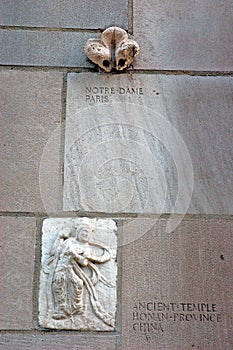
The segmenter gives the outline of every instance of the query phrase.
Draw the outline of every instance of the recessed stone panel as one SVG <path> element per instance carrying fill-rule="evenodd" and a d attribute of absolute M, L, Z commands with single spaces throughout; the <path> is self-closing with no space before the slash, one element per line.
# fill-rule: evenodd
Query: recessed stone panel
<path fill-rule="evenodd" d="M 170 0 L 152 0 L 146 1 L 134 0 L 134 34 L 141 47 L 141 54 L 134 67 L 142 69 L 154 69 L 169 70 L 228 71 L 233 69 L 233 61 L 232 40 L 232 20 L 233 8 L 231 0 L 200 0 L 180 1 L 175 4 Z"/>
<path fill-rule="evenodd" d="M 217 349 L 231 349 L 233 343 L 232 332 L 232 313 L 233 309 L 232 296 L 232 240 L 233 226 L 231 221 L 223 220 L 188 219 L 183 221 L 177 229 L 171 234 L 166 234 L 166 220 L 158 220 L 149 231 L 144 227 L 144 233 L 138 240 L 136 236 L 133 242 L 123 247 L 122 257 L 123 261 L 122 274 L 122 339 L 120 349 L 159 349 L 163 350 L 194 349 L 208 350 Z M 123 236 L 129 234 L 126 222 L 123 226 Z M 140 219 L 138 219 L 138 227 L 140 227 Z M 130 233 L 134 235 L 135 231 Z"/>
<path fill-rule="evenodd" d="M 230 183 L 231 173 L 231 140 L 230 131 L 232 123 L 231 77 L 204 77 L 132 74 L 113 75 L 99 74 L 80 74 L 72 73 L 68 75 L 67 112 L 65 139 L 65 167 L 63 209 L 69 211 L 78 210 L 107 212 L 160 213 L 228 214 L 232 213 L 232 187 Z"/>
<path fill-rule="evenodd" d="M 11 330 L 19 329 L 23 330 L 27 330 L 33 327 L 32 319 L 33 315 L 33 282 L 34 268 L 35 246 L 36 224 L 35 218 L 27 217 L 1 217 L 1 274 L 1 286 L 0 309 L 0 329 Z"/>

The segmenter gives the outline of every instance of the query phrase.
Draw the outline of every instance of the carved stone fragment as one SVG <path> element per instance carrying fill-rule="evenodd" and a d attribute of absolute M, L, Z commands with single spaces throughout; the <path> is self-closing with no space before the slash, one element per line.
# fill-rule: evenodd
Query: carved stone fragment
<path fill-rule="evenodd" d="M 40 286 L 39 307 L 39 322 L 42 327 L 57 329 L 94 330 L 105 331 L 112 331 L 115 327 L 116 293 L 116 277 L 117 273 L 116 260 L 116 224 L 113 220 L 107 219 L 70 218 L 56 219 L 46 219 L 43 224 L 42 255 L 42 262 Z"/>
<path fill-rule="evenodd" d="M 135 40 L 129 39 L 126 31 L 118 27 L 110 27 L 103 32 L 100 39 L 89 39 L 86 44 L 84 49 L 87 56 L 90 60 L 96 64 L 101 68 L 107 72 L 109 72 L 114 68 L 117 70 L 121 71 L 129 67 L 132 63 L 139 53 L 140 49 L 138 44 Z"/>

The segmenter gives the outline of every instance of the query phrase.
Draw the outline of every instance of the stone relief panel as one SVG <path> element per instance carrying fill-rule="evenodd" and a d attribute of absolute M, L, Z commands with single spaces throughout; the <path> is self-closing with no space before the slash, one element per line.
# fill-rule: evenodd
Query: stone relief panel
<path fill-rule="evenodd" d="M 116 235 L 117 229 L 115 221 L 108 219 L 68 218 L 45 219 L 43 223 L 41 276 L 40 283 L 39 306 L 39 325 L 45 328 L 62 329 L 85 330 L 113 331 L 115 328 L 116 294 L 117 264 L 116 260 L 117 244 L 117 239 Z"/>

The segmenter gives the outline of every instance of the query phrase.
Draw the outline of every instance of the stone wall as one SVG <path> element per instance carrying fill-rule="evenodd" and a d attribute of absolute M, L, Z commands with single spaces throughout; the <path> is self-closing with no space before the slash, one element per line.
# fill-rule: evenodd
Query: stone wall
<path fill-rule="evenodd" d="M 233 347 L 232 328 L 232 259 L 232 156 L 231 152 L 232 134 L 232 81 L 233 55 L 230 44 L 232 37 L 232 0 L 183 0 L 176 2 L 168 0 L 69 1 L 1 0 L 1 102 L 2 106 L 1 129 L 2 150 L 1 163 L 1 287 L 0 311 L 1 348 L 5 350 L 17 349 L 107 349 L 159 349 L 164 350 L 203 349 L 229 350 Z M 143 211 L 137 203 L 130 210 L 100 209 L 89 210 L 85 205 L 67 207 L 64 203 L 67 188 L 64 176 L 64 152 L 69 134 L 66 128 L 69 120 L 67 85 L 72 82 L 72 73 L 81 73 L 76 83 L 77 99 L 82 93 L 82 83 L 91 85 L 100 81 L 107 86 L 132 83 L 139 87 L 137 100 L 119 99 L 114 102 L 133 102 L 143 107 L 157 108 L 181 135 L 190 156 L 193 173 L 193 197 L 186 211 L 181 206 L 173 214 L 173 219 L 181 222 L 172 233 L 166 230 L 178 188 L 176 164 L 167 156 L 163 169 L 168 190 L 170 196 L 161 211 L 154 203 Z M 43 220 L 48 217 L 74 217 L 78 216 L 107 217 L 117 220 L 119 234 L 117 326 L 115 332 L 102 332 L 54 331 L 43 329 L 38 325 L 38 304 L 41 246 L 41 231 Z M 101 73 L 85 56 L 83 48 L 88 39 L 99 35 L 102 30 L 113 25 L 126 29 L 140 43 L 141 53 L 130 71 L 121 75 Z M 48 167 L 41 169 L 48 146 L 52 154 Z M 155 152 L 159 146 L 150 141 Z M 152 198 L 156 187 L 147 196 Z M 124 121 L 133 123 L 130 117 Z M 134 152 L 128 143 L 129 152 Z M 188 184 L 182 182 L 182 189 Z"/>

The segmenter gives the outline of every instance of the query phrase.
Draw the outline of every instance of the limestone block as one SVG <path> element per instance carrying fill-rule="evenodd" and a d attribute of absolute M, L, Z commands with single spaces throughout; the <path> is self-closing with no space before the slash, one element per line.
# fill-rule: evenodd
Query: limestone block
<path fill-rule="evenodd" d="M 1 71 L 1 112 L 1 138 L 3 145 L 1 153 L 1 205 L 1 210 L 8 211 L 23 211 L 27 212 L 40 211 L 44 211 L 44 206 L 43 201 L 46 205 L 46 210 L 52 212 L 56 211 L 59 207 L 60 157 L 60 133 L 61 111 L 61 94 L 63 78 L 63 74 L 51 72 L 42 72 L 16 71 Z M 50 141 L 50 152 L 45 160 L 46 153 L 44 150 Z M 43 184 L 43 190 L 39 190 Z"/>
<path fill-rule="evenodd" d="M 34 264 L 35 246 L 36 224 L 35 218 L 27 217 L 0 217 L 1 225 L 1 259 L 1 284 L 0 307 L 0 329 L 11 330 L 27 330 L 33 327 L 32 321 L 33 303 L 33 284 Z"/>
<path fill-rule="evenodd" d="M 6 65 L 40 66 L 76 67 L 92 67 L 91 63 L 87 59 L 83 51 L 83 48 L 86 42 L 92 35 L 89 33 L 79 32 L 53 31 L 19 30 L 13 30 L 3 29 L 1 32 L 1 40 L 4 50 L 1 50 L 0 60 L 1 64 Z"/>
<path fill-rule="evenodd" d="M 46 219 L 43 224 L 42 255 L 42 261 L 39 306 L 39 323 L 43 328 L 65 329 L 86 330 L 113 331 L 115 327 L 116 297 L 117 268 L 116 263 L 116 251 L 117 247 L 116 230 L 116 223 L 109 219 L 67 218 Z"/>
<path fill-rule="evenodd" d="M 99 334 L 95 336 L 93 335 L 83 333 L 79 334 L 71 332 L 62 334 L 52 331 L 54 332 L 41 332 L 33 334 L 25 334 L 21 333 L 0 334 L 0 347 L 5 350 L 32 350 L 30 349 L 37 350 L 96 350 L 115 350 L 116 336 L 110 333 L 106 334 L 102 336 Z"/>
<path fill-rule="evenodd" d="M 223 71 L 232 71 L 233 67 L 232 34 L 232 22 L 233 6 L 231 0 L 182 0 L 175 4 L 173 0 L 150 0 L 148 1 L 134 0 L 134 20 L 133 25 L 135 38 L 138 38 L 141 49 L 141 54 L 135 64 L 135 68 L 144 69 L 174 70 Z"/>
<path fill-rule="evenodd" d="M 67 211 L 78 210 L 108 212 L 140 213 L 213 214 L 232 214 L 233 196 L 230 180 L 232 176 L 231 129 L 232 122 L 231 77 L 202 77 L 140 74 L 108 75 L 104 74 L 70 73 L 68 77 L 67 108 L 65 139 L 64 180 L 64 191 L 63 208 Z"/>
<path fill-rule="evenodd" d="M 167 220 L 159 220 L 148 233 L 145 227 L 144 236 L 123 247 L 122 252 L 122 337 L 120 349 L 134 350 L 139 349 L 177 350 L 182 349 L 198 349 L 202 350 L 223 349 L 230 350 L 233 344 L 232 329 L 232 314 L 233 310 L 232 293 L 232 237 L 233 229 L 232 220 L 194 219 L 185 219 L 172 234 L 166 234 Z M 123 226 L 123 237 L 127 232 L 127 221 Z M 140 219 L 138 219 L 138 226 L 140 226 Z"/>
<path fill-rule="evenodd" d="M 24 1 L 20 0 L 1 0 L 1 25 L 12 26 L 46 27 L 59 28 L 70 28 L 93 29 L 106 28 L 106 27 L 114 24 L 127 29 L 128 18 L 127 17 L 127 0 L 119 0 L 114 2 L 107 0 L 104 3 L 100 0 L 90 1 L 81 1 L 59 0 L 59 2 L 55 0 L 28 0 Z"/>

